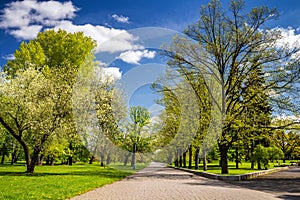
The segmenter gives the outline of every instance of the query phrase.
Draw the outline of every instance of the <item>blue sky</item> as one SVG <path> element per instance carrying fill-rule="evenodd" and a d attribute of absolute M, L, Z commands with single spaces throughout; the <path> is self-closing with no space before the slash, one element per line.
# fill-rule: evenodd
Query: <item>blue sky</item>
<path fill-rule="evenodd" d="M 70 32 L 81 31 L 93 37 L 100 44 L 97 51 L 102 59 L 104 54 L 112 56 L 113 62 L 106 63 L 102 60 L 106 65 L 115 67 L 114 73 L 122 72 L 123 76 L 130 69 L 145 63 L 162 63 L 153 49 L 149 49 L 140 43 L 137 43 L 128 30 L 145 27 L 161 27 L 176 31 L 182 32 L 186 26 L 197 21 L 199 14 L 200 6 L 207 4 L 209 0 L 131 0 L 94 0 L 84 1 L 80 0 L 66 1 L 59 0 L 50 2 L 33 0 L 21 1 L 16 2 L 7 0 L 0 0 L 0 66 L 4 65 L 18 47 L 21 41 L 34 38 L 37 33 L 47 28 L 63 28 Z M 297 28 L 300 28 L 300 0 L 252 0 L 246 2 L 247 9 L 257 6 L 263 5 L 277 8 L 281 15 L 280 19 L 267 24 L 271 28 L 280 27 L 286 30 L 288 38 L 295 40 L 299 39 Z M 149 107 L 153 106 L 155 96 L 149 89 L 149 87 L 144 86 L 136 92 L 136 98 L 131 98 L 131 104 L 143 104 Z M 112 36 L 119 35 L 121 32 L 125 37 L 108 44 L 104 41 L 111 40 Z M 225 5 L 229 2 L 226 0 L 220 1 Z M 147 92 L 148 96 L 144 97 Z"/>

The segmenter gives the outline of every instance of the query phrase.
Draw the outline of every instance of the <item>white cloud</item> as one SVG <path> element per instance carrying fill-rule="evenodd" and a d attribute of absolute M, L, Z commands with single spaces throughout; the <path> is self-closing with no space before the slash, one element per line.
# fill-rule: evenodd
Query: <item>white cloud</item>
<path fill-rule="evenodd" d="M 28 40 L 31 39 L 35 38 L 40 31 L 42 30 L 42 26 L 38 25 L 33 25 L 29 26 L 25 26 L 18 28 L 20 29 L 12 30 L 11 29 L 10 34 L 17 38 L 22 39 Z"/>
<path fill-rule="evenodd" d="M 139 64 L 139 62 L 142 58 L 146 58 L 151 59 L 155 57 L 156 53 L 155 51 L 150 51 L 146 50 L 140 51 L 141 50 L 136 51 L 128 50 L 130 51 L 123 52 L 116 58 L 120 59 L 125 62 L 131 64 Z"/>
<path fill-rule="evenodd" d="M 7 55 L 2 57 L 3 59 L 8 60 L 14 60 L 15 58 L 14 54 L 9 54 Z"/>
<path fill-rule="evenodd" d="M 75 12 L 79 10 L 70 2 L 47 1 L 39 2 L 35 0 L 25 0 L 23 1 L 19 1 L 8 3 L 2 11 L 2 15 L 0 17 L 0 28 L 7 29 L 7 32 L 17 38 L 22 39 L 31 39 L 36 37 L 37 33 L 41 31 L 44 26 L 49 27 L 58 24 L 60 20 L 71 19 L 75 16 Z"/>
<path fill-rule="evenodd" d="M 284 46 L 286 45 L 291 48 L 295 47 L 299 47 L 300 43 L 300 34 L 296 34 L 296 32 L 298 29 L 296 30 L 291 27 L 286 28 L 288 29 L 282 28 L 278 28 L 274 29 L 277 30 L 281 32 L 282 38 L 276 43 L 280 46 Z"/>
<path fill-rule="evenodd" d="M 112 16 L 114 20 L 118 21 L 116 22 L 125 23 L 129 23 L 129 17 L 126 17 L 121 15 L 113 14 Z"/>
<path fill-rule="evenodd" d="M 108 52 L 112 53 L 122 51 L 132 50 L 143 49 L 143 46 L 136 44 L 133 43 L 139 39 L 129 33 L 125 30 L 110 28 L 103 26 L 96 25 L 96 26 L 90 24 L 80 25 L 75 25 L 70 21 L 61 21 L 59 25 L 55 26 L 54 30 L 55 29 L 61 29 L 65 30 L 69 32 L 77 32 L 81 31 L 82 32 L 87 36 L 89 36 L 94 39 L 97 43 L 97 47 L 96 52 Z"/>
<path fill-rule="evenodd" d="M 71 32 L 82 32 L 87 36 L 89 36 L 97 42 L 97 47 L 96 52 L 110 52 L 110 53 L 133 50 L 143 49 L 143 46 L 136 44 L 137 38 L 125 30 L 116 29 L 98 25 L 93 25 L 89 24 L 79 25 L 74 24 L 71 20 L 79 9 L 75 7 L 71 1 L 66 2 L 52 1 L 43 1 L 39 2 L 36 0 L 26 0 L 22 1 L 7 3 L 0 16 L 0 28 L 5 29 L 10 34 L 19 39 L 24 39 L 26 40 L 35 38 L 40 31 L 47 29 L 62 29 Z M 126 23 L 129 21 L 128 17 L 114 15 L 116 20 Z"/>

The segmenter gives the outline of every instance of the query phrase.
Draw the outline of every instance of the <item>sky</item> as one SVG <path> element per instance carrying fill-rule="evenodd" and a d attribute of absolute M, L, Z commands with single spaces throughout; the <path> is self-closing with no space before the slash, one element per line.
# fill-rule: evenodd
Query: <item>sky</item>
<path fill-rule="evenodd" d="M 38 32 L 48 29 L 62 29 L 72 32 L 80 31 L 96 40 L 98 45 L 96 50 L 97 58 L 105 67 L 112 67 L 107 71 L 119 79 L 136 67 L 140 67 L 146 63 L 162 63 L 165 61 L 160 60 L 157 51 L 160 41 L 166 38 L 169 39 L 173 34 L 177 32 L 181 33 L 188 25 L 196 22 L 199 17 L 199 12 L 201 5 L 206 5 L 210 0 L 107 0 L 92 0 L 86 1 L 80 0 L 66 1 L 62 0 L 46 1 L 31 0 L 19 1 L 0 0 L 0 66 L 4 65 L 8 59 L 12 59 L 14 51 L 18 48 L 20 42 L 29 40 L 35 38 Z M 252 0 L 246 2 L 246 9 L 248 10 L 256 6 L 268 6 L 272 8 L 277 8 L 281 16 L 278 20 L 270 22 L 267 26 L 270 28 L 280 28 L 285 31 L 287 40 L 298 41 L 300 37 L 300 0 Z M 150 84 L 145 83 L 134 90 L 129 99 L 131 105 L 138 105 L 142 104 L 154 110 L 157 108 L 154 102 L 155 96 L 149 87 Z M 148 74 L 144 74 L 139 78 L 144 79 L 148 79 Z M 224 5 L 228 5 L 228 0 L 220 0 Z M 145 38 L 145 41 L 139 43 L 139 38 Z M 152 40 L 148 43 L 150 37 L 154 37 L 155 41 Z M 146 27 L 154 27 L 150 29 Z M 128 79 L 131 80 L 130 75 Z"/>

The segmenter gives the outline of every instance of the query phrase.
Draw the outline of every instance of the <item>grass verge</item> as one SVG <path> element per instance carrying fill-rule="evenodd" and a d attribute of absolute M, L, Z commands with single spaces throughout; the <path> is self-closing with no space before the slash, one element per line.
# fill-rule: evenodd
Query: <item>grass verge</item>
<path fill-rule="evenodd" d="M 26 168 L 23 166 L 0 165 L 0 199 L 16 199 L 20 200 L 25 199 L 64 199 L 81 194 L 93 189 L 113 182 L 122 179 L 135 171 L 129 171 L 119 170 L 109 167 L 102 168 L 97 164 L 87 165 L 89 164 L 76 164 L 72 166 L 37 166 L 33 174 L 24 173 Z"/>

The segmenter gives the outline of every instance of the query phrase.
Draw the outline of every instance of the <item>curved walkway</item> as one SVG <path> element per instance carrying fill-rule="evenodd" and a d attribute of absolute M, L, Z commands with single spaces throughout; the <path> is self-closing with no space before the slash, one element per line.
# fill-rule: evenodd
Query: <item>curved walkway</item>
<path fill-rule="evenodd" d="M 189 173 L 166 167 L 161 163 L 152 163 L 150 166 L 127 178 L 121 181 L 116 182 L 91 191 L 76 197 L 72 198 L 72 200 L 90 200 L 94 199 L 117 200 L 163 200 L 167 199 L 178 200 L 187 199 L 185 200 L 199 199 L 208 200 L 212 199 L 245 200 L 269 200 L 278 199 L 276 194 L 267 193 L 262 191 L 257 191 L 257 188 L 248 188 L 243 185 L 235 185 L 221 181 L 213 180 L 197 176 Z"/>

